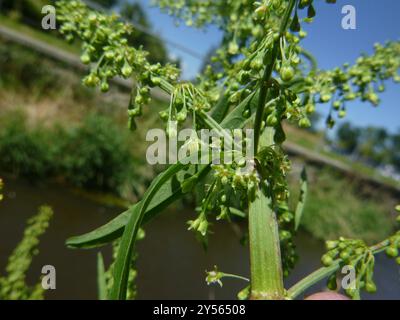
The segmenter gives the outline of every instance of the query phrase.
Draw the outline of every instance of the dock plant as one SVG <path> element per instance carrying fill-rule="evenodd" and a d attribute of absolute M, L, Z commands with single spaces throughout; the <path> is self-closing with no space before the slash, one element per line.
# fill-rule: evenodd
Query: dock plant
<path fill-rule="evenodd" d="M 162 213 L 164 208 L 193 190 L 199 190 L 203 197 L 198 200 L 198 216 L 187 223 L 189 228 L 205 245 L 214 220 L 230 220 L 235 216 L 248 220 L 248 238 L 250 254 L 250 277 L 248 285 L 237 296 L 242 299 L 295 299 L 317 282 L 327 278 L 330 289 L 335 289 L 336 273 L 345 265 L 353 266 L 356 272 L 355 286 L 345 292 L 354 299 L 360 298 L 360 289 L 373 293 L 376 289 L 373 279 L 374 255 L 382 250 L 399 262 L 400 232 L 373 246 L 366 245 L 362 240 L 341 238 L 327 242 L 327 252 L 322 258 L 323 266 L 290 288 L 285 288 L 283 279 L 289 274 L 296 262 L 295 234 L 299 226 L 307 194 L 307 177 L 305 169 L 299 178 L 300 194 L 296 208 L 289 207 L 290 195 L 286 176 L 290 170 L 290 161 L 282 146 L 286 139 L 283 123 L 287 122 L 303 128 L 310 127 L 310 116 L 320 104 L 329 104 L 331 109 L 326 123 L 332 128 L 337 120 L 345 116 L 346 109 L 351 101 L 362 100 L 375 106 L 379 104 L 379 93 L 385 90 L 385 82 L 392 80 L 399 83 L 400 42 L 375 43 L 372 55 L 362 55 L 352 64 L 345 64 L 331 70 L 320 70 L 314 57 L 302 47 L 302 39 L 308 36 L 302 26 L 312 22 L 317 13 L 314 0 L 238 0 L 214 1 L 155 0 L 160 7 L 188 25 L 204 29 L 210 24 L 216 25 L 223 34 L 223 41 L 202 74 L 194 82 L 180 81 L 180 69 L 170 64 L 150 63 L 144 50 L 130 46 L 127 37 L 135 30 L 116 15 L 107 15 L 91 10 L 79 1 L 59 1 L 57 11 L 61 32 L 68 41 L 79 40 L 82 45 L 81 61 L 90 67 L 90 73 L 82 80 L 85 85 L 108 92 L 110 80 L 116 76 L 132 80 L 132 94 L 127 110 L 127 119 L 131 130 L 139 126 L 142 112 L 148 112 L 153 90 L 160 90 L 170 97 L 169 107 L 160 113 L 170 138 L 177 134 L 176 130 L 191 126 L 196 130 L 212 129 L 220 133 L 225 144 L 229 142 L 225 133 L 237 129 L 251 128 L 254 132 L 253 150 L 255 155 L 245 171 L 241 160 L 225 163 L 192 164 L 182 160 L 169 166 L 155 178 L 140 201 L 105 225 L 86 234 L 68 239 L 67 246 L 75 248 L 94 248 L 119 240 L 118 251 L 112 269 L 112 287 L 102 292 L 105 299 L 126 299 L 129 291 L 132 257 L 140 228 Z M 232 275 L 215 269 L 207 273 L 207 282 L 221 283 L 221 278 L 228 277 L 247 280 L 241 276 Z M 191 150 L 199 151 L 199 142 L 191 141 Z M 335 4 L 337 0 L 325 0 L 330 4 Z M 177 129 L 170 124 L 177 123 Z"/>

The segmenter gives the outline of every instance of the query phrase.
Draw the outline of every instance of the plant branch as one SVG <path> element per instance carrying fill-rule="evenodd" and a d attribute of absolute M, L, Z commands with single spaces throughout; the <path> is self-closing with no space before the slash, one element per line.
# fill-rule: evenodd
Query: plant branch
<path fill-rule="evenodd" d="M 254 132 L 255 140 L 254 142 L 255 154 L 257 154 L 263 116 L 266 100 L 267 95 L 269 87 L 268 83 L 272 75 L 277 58 L 280 46 L 280 40 L 284 35 L 287 29 L 292 11 L 294 7 L 297 0 L 290 0 L 285 12 L 280 28 L 279 32 L 279 36 L 274 42 L 274 43 L 271 55 L 268 51 L 265 53 L 264 60 L 269 58 L 270 60 L 265 69 L 260 85 L 260 92 L 258 104 L 256 112 L 254 127 Z"/>
<path fill-rule="evenodd" d="M 332 265 L 328 267 L 323 267 L 315 271 L 306 277 L 301 280 L 290 288 L 287 292 L 287 297 L 290 299 L 294 299 L 305 291 L 313 285 L 327 277 L 337 270 L 339 269 L 342 260 L 338 258 Z M 389 240 L 385 240 L 375 245 L 370 247 L 373 254 L 379 253 L 386 249 L 387 246 L 391 244 Z"/>

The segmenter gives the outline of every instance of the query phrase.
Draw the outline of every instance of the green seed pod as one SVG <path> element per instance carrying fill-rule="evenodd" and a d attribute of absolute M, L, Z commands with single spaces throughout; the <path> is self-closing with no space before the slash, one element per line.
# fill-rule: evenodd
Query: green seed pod
<path fill-rule="evenodd" d="M 375 283 L 372 281 L 368 281 L 365 286 L 365 288 L 366 292 L 371 293 L 375 293 L 377 290 Z"/>
<path fill-rule="evenodd" d="M 302 128 L 309 128 L 311 127 L 311 123 L 310 121 L 307 117 L 303 117 L 305 118 L 300 119 L 298 125 Z"/>
<path fill-rule="evenodd" d="M 82 54 L 80 58 L 83 64 L 89 64 L 91 61 L 91 59 L 88 53 L 86 52 Z"/>
<path fill-rule="evenodd" d="M 307 104 L 305 108 L 306 108 L 306 113 L 311 114 L 315 112 L 315 108 L 314 104 Z"/>
<path fill-rule="evenodd" d="M 338 114 L 339 118 L 344 118 L 346 115 L 346 110 L 342 109 L 344 110 L 340 110 Z"/>
<path fill-rule="evenodd" d="M 338 241 L 337 241 L 330 240 L 326 241 L 326 248 L 327 250 L 331 250 L 337 247 L 338 245 Z"/>
<path fill-rule="evenodd" d="M 100 79 L 96 75 L 92 73 L 85 77 L 83 80 L 84 85 L 88 86 L 89 87 L 94 87 L 99 83 Z"/>
<path fill-rule="evenodd" d="M 282 81 L 287 82 L 291 81 L 293 78 L 295 74 L 293 67 L 289 66 L 283 66 L 280 70 L 280 76 L 282 80 Z"/>
<path fill-rule="evenodd" d="M 183 109 L 177 114 L 176 118 L 178 122 L 182 122 L 186 120 L 187 116 L 187 111 L 186 109 Z"/>
<path fill-rule="evenodd" d="M 278 122 L 278 120 L 276 116 L 274 115 L 276 114 L 272 114 L 268 115 L 266 122 L 268 126 L 275 126 Z"/>
<path fill-rule="evenodd" d="M 107 81 L 105 80 L 103 80 L 101 84 L 101 87 L 100 88 L 102 92 L 108 92 L 109 90 L 109 85 Z"/>
<path fill-rule="evenodd" d="M 237 43 L 233 41 L 229 43 L 228 48 L 228 53 L 231 55 L 236 55 L 238 53 L 239 49 L 239 47 Z"/>
<path fill-rule="evenodd" d="M 307 32 L 303 30 L 302 29 L 299 33 L 299 37 L 303 39 L 304 38 L 307 36 Z"/>
<path fill-rule="evenodd" d="M 169 115 L 168 110 L 162 110 L 164 111 L 160 111 L 159 114 L 160 118 L 165 121 L 167 121 L 169 117 Z"/>
<path fill-rule="evenodd" d="M 326 254 L 322 256 L 321 261 L 323 265 L 327 267 L 331 265 L 332 265 L 333 261 L 333 259 L 328 255 Z"/>
<path fill-rule="evenodd" d="M 109 60 L 111 60 L 115 57 L 115 53 L 112 51 L 106 51 L 105 54 L 105 58 Z"/>
<path fill-rule="evenodd" d="M 350 250 L 345 250 L 340 253 L 340 258 L 346 261 L 350 256 L 351 252 Z"/>
<path fill-rule="evenodd" d="M 396 262 L 399 266 L 400 264 L 400 257 L 397 257 L 396 260 Z"/>
<path fill-rule="evenodd" d="M 393 258 L 398 256 L 398 249 L 396 247 L 392 246 L 391 246 L 386 249 L 386 253 L 388 256 Z"/>
<path fill-rule="evenodd" d="M 152 76 L 151 79 L 151 84 L 154 86 L 159 86 L 161 83 L 161 79 L 160 77 L 156 77 Z"/>
<path fill-rule="evenodd" d="M 321 102 L 325 103 L 331 100 L 332 96 L 330 93 L 322 93 L 320 99 Z"/>
<path fill-rule="evenodd" d="M 252 60 L 250 64 L 250 66 L 254 71 L 258 71 L 262 69 L 263 65 L 264 65 L 262 56 L 258 56 Z"/>
<path fill-rule="evenodd" d="M 122 75 L 126 78 L 127 78 L 132 74 L 133 70 L 131 66 L 130 66 L 128 62 L 125 62 L 125 63 L 122 69 L 121 70 Z"/>
<path fill-rule="evenodd" d="M 395 208 L 396 211 L 399 212 L 400 212 L 400 205 L 397 205 Z"/>
<path fill-rule="evenodd" d="M 251 114 L 250 110 L 248 109 L 247 109 L 243 111 L 242 116 L 245 118 L 249 118 Z"/>
<path fill-rule="evenodd" d="M 224 185 L 228 184 L 229 180 L 228 177 L 224 176 L 221 178 L 221 183 Z"/>
<path fill-rule="evenodd" d="M 334 101 L 332 105 L 335 110 L 339 110 L 339 109 L 341 106 L 342 102 L 337 100 L 338 101 Z"/>

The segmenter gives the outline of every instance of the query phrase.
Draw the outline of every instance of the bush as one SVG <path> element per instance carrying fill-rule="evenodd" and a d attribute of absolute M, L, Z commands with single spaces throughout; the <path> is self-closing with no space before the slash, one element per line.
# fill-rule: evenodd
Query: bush
<path fill-rule="evenodd" d="M 32 179 L 43 178 L 51 173 L 51 160 L 52 156 L 47 141 L 46 133 L 42 131 L 38 130 L 29 131 L 26 125 L 26 119 L 22 114 L 16 113 L 8 117 L 1 130 L 0 137 L 0 166 L 1 170 L 15 175 L 22 176 Z"/>
<path fill-rule="evenodd" d="M 58 155 L 60 158 L 55 162 L 61 164 L 61 170 L 70 182 L 75 185 L 88 188 L 98 188 L 106 190 L 115 190 L 122 186 L 127 180 L 132 169 L 132 156 L 129 150 L 129 146 L 128 137 L 109 119 L 92 114 L 85 119 L 81 126 L 71 129 L 65 133 L 65 138 L 60 141 L 60 149 Z"/>
<path fill-rule="evenodd" d="M 20 111 L 4 116 L 0 130 L 0 170 L 15 175 L 31 179 L 62 178 L 74 186 L 107 191 L 119 191 L 133 174 L 132 160 L 133 156 L 130 150 L 130 143 L 128 135 L 111 120 L 101 115 L 89 114 L 80 124 L 65 128 L 60 125 L 42 129 L 28 127 L 25 116 Z"/>

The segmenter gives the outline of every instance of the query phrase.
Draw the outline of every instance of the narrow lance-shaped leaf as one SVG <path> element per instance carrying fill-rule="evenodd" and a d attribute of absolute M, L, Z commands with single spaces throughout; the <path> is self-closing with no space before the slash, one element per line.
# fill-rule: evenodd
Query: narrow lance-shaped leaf
<path fill-rule="evenodd" d="M 113 279 L 113 286 L 111 292 L 111 299 L 126 299 L 126 295 L 130 263 L 133 249 L 137 234 L 147 208 L 159 189 L 170 179 L 186 166 L 183 164 L 179 163 L 170 167 L 158 176 L 154 182 L 146 192 L 140 204 L 130 217 L 128 223 L 125 227 L 114 268 Z"/>
<path fill-rule="evenodd" d="M 305 204 L 307 196 L 308 187 L 306 170 L 304 167 L 301 174 L 301 183 L 299 199 L 298 203 L 296 207 L 295 216 L 295 230 L 297 230 L 299 226 L 304 209 Z"/>
<path fill-rule="evenodd" d="M 100 246 L 108 243 L 122 236 L 123 230 L 129 219 L 129 218 L 141 204 L 141 200 L 128 209 L 106 224 L 88 233 L 78 236 L 73 237 L 67 240 L 67 245 L 72 248 L 86 248 L 86 249 Z M 161 186 L 157 193 L 157 196 L 152 199 L 146 210 L 142 223 L 146 223 L 158 214 L 171 203 L 180 198 L 183 194 L 181 188 L 182 182 L 186 179 L 190 179 L 183 176 L 181 177 L 174 176 Z M 205 176 L 210 171 L 210 166 L 206 166 L 201 169 L 198 175 L 199 179 Z"/>
<path fill-rule="evenodd" d="M 97 280 L 98 292 L 98 296 L 100 300 L 107 300 L 107 287 L 104 262 L 101 252 L 100 251 L 97 255 Z"/>

